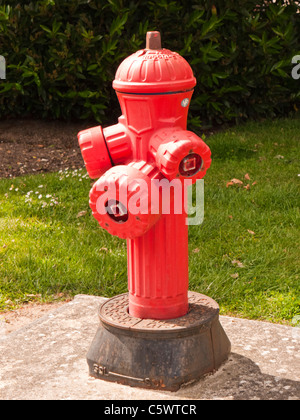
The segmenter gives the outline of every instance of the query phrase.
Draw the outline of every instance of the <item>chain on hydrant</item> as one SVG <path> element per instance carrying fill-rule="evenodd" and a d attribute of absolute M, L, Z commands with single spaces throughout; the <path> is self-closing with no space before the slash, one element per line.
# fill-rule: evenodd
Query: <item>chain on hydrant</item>
<path fill-rule="evenodd" d="M 186 223 L 185 188 L 184 181 L 189 180 L 191 184 L 204 177 L 211 163 L 209 147 L 195 134 L 187 129 L 188 110 L 196 81 L 191 68 L 185 59 L 177 53 L 161 47 L 160 32 L 147 32 L 146 48 L 131 55 L 122 62 L 118 69 L 113 83 L 122 111 L 117 124 L 104 128 L 100 126 L 82 131 L 77 135 L 87 170 L 91 178 L 99 178 L 90 192 L 90 206 L 101 227 L 107 230 L 110 234 L 127 239 L 129 306 L 129 315 L 140 318 L 165 319 L 175 318 L 185 315 L 188 310 L 188 227 Z M 170 198 L 169 215 L 164 212 L 161 204 L 162 194 L 161 186 L 164 180 L 168 181 Z M 182 212 L 174 211 L 175 188 L 171 187 L 174 180 L 180 181 Z"/>

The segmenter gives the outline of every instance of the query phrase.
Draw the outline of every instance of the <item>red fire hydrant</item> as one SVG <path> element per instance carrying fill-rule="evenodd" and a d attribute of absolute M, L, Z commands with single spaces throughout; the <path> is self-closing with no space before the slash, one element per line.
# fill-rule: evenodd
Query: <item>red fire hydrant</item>
<path fill-rule="evenodd" d="M 191 184 L 204 177 L 211 163 L 209 147 L 195 134 L 187 129 L 187 115 L 196 80 L 187 61 L 177 53 L 161 48 L 160 32 L 148 32 L 146 48 L 136 52 L 124 60 L 117 70 L 113 86 L 116 91 L 122 112 L 118 124 L 105 128 L 100 126 L 82 131 L 77 135 L 87 170 L 91 178 L 99 178 L 90 192 L 90 204 L 94 216 L 102 227 L 113 235 L 127 239 L 128 267 L 129 315 L 137 318 L 166 319 L 181 317 L 188 312 L 188 233 L 185 191 L 185 179 Z M 165 212 L 161 203 L 166 192 L 170 194 L 168 211 Z M 181 194 L 175 196 L 175 186 L 180 182 Z M 176 200 L 180 201 L 182 211 L 176 210 Z M 169 188 L 159 188 L 164 184 L 163 180 L 168 180 Z"/>
<path fill-rule="evenodd" d="M 211 163 L 209 148 L 200 138 L 186 129 L 188 109 L 196 82 L 189 64 L 177 53 L 161 48 L 160 33 L 148 31 L 146 49 L 140 50 L 123 61 L 117 71 L 113 86 L 116 91 L 122 111 L 118 124 L 106 128 L 96 127 L 79 133 L 78 138 L 88 173 L 93 178 L 99 178 L 94 184 L 90 194 L 90 204 L 93 214 L 103 228 L 113 235 L 127 239 L 128 267 L 128 292 L 109 299 L 102 304 L 99 311 L 100 324 L 87 355 L 90 375 L 100 379 L 140 387 L 169 390 L 176 390 L 184 383 L 188 383 L 209 372 L 215 371 L 227 358 L 230 351 L 230 343 L 219 321 L 219 306 L 213 299 L 201 294 L 188 291 L 188 232 L 185 188 L 204 176 Z"/>

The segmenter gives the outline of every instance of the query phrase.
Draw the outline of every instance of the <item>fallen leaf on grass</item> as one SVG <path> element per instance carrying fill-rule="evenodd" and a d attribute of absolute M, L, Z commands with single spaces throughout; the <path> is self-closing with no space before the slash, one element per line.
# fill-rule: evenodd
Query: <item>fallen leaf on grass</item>
<path fill-rule="evenodd" d="M 199 248 L 194 249 L 192 252 L 195 253 L 199 253 L 200 252 Z"/>
<path fill-rule="evenodd" d="M 230 276 L 235 279 L 236 279 L 240 276 L 239 275 L 238 273 L 233 273 L 235 274 L 231 274 Z"/>
<path fill-rule="evenodd" d="M 99 251 L 102 252 L 108 252 L 108 248 L 104 247 L 101 247 Z"/>
<path fill-rule="evenodd" d="M 240 180 L 235 178 L 230 181 L 233 182 L 235 184 L 243 185 L 243 182 Z"/>
<path fill-rule="evenodd" d="M 284 159 L 284 156 L 280 155 L 277 155 L 273 158 L 280 159 Z"/>
<path fill-rule="evenodd" d="M 249 190 L 250 190 L 250 186 L 249 182 L 248 184 L 244 186 L 243 181 L 242 181 L 238 179 L 234 178 L 227 182 L 226 187 L 227 189 L 230 186 L 236 185 L 243 186 L 244 189 Z M 248 173 L 244 175 L 244 176 L 246 180 L 250 180 L 250 177 Z M 251 184 L 254 185 L 258 184 L 257 183 L 257 181 L 255 181 Z"/>
<path fill-rule="evenodd" d="M 238 260 L 232 260 L 231 263 L 235 265 L 235 263 L 238 267 L 243 268 L 245 267 L 242 262 L 241 262 Z"/>
<path fill-rule="evenodd" d="M 243 182 L 241 180 L 234 178 L 232 179 L 230 180 L 232 181 L 227 182 L 226 186 L 228 189 L 228 186 L 237 185 L 243 185 Z"/>
<path fill-rule="evenodd" d="M 252 235 L 256 234 L 255 233 L 254 231 L 247 229 L 248 232 Z"/>
<path fill-rule="evenodd" d="M 87 211 L 82 211 L 78 213 L 76 217 L 78 218 L 83 216 L 87 214 Z"/>

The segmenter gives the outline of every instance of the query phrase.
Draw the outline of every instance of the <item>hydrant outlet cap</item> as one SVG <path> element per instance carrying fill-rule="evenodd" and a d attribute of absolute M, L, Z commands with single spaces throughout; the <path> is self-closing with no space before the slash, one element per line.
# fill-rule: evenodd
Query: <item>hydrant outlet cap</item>
<path fill-rule="evenodd" d="M 146 48 L 138 51 L 128 57 L 122 62 L 117 70 L 113 86 L 116 91 L 127 93 L 166 93 L 186 91 L 194 88 L 196 84 L 196 80 L 193 74 L 191 67 L 185 59 L 177 53 L 161 47 L 160 33 L 156 31 L 147 33 L 146 42 Z"/>

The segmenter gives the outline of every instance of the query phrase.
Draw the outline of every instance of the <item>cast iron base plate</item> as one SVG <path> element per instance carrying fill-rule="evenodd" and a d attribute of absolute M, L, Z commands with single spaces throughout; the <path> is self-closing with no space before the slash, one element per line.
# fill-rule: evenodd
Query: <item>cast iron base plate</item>
<path fill-rule="evenodd" d="M 112 381 L 132 386 L 155 389 L 161 389 L 175 391 L 183 384 L 195 381 L 205 374 L 216 371 L 227 358 L 230 352 L 230 343 L 219 321 L 219 305 L 212 299 L 199 293 L 189 292 L 189 311 L 187 315 L 176 319 L 166 320 L 141 319 L 132 317 L 128 312 L 128 293 L 116 296 L 102 304 L 99 311 L 100 325 L 95 336 L 87 355 L 90 375 L 103 380 Z"/>

